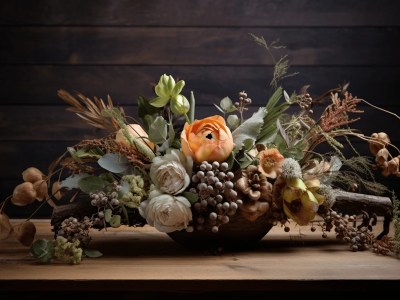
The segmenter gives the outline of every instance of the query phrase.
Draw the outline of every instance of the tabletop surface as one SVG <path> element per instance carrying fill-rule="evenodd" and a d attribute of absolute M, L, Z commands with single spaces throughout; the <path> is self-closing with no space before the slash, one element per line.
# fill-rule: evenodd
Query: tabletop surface
<path fill-rule="evenodd" d="M 94 288 L 107 291 L 118 290 L 145 290 L 149 289 L 193 291 L 200 290 L 250 290 L 254 291 L 296 289 L 311 290 L 327 290 L 338 287 L 353 290 L 396 285 L 400 284 L 400 258 L 378 255 L 370 251 L 352 252 L 348 245 L 336 240 L 333 234 L 328 235 L 328 239 L 322 239 L 320 230 L 312 233 L 308 227 L 293 227 L 289 233 L 284 232 L 283 228 L 276 226 L 255 246 L 246 250 L 230 250 L 218 252 L 185 248 L 166 235 L 147 225 L 141 228 L 123 227 L 92 232 L 91 248 L 101 251 L 104 255 L 99 258 L 84 258 L 80 265 L 68 265 L 56 262 L 49 264 L 38 263 L 29 253 L 29 248 L 22 246 L 13 238 L 0 242 L 0 290 L 6 291 L 19 289 L 22 281 L 25 289 L 38 290 L 60 290 L 72 287 L 82 291 Z M 33 220 L 37 226 L 37 238 L 53 238 L 49 220 Z"/>

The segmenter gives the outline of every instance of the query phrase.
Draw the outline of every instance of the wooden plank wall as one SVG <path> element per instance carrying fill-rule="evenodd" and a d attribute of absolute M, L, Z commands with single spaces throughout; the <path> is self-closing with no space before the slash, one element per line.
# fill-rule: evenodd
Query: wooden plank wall
<path fill-rule="evenodd" d="M 80 139 L 92 137 L 100 133 L 64 109 L 67 107 L 56 97 L 58 88 L 80 91 L 90 97 L 96 96 L 104 98 L 110 94 L 116 104 L 124 105 L 129 114 L 135 115 L 137 95 L 152 96 L 152 86 L 164 72 L 186 80 L 186 95 L 193 89 L 197 102 L 197 118 L 217 112 L 212 105 L 227 95 L 235 100 L 239 91 L 245 90 L 257 105 L 263 105 L 272 91 L 269 87 L 273 63 L 264 50 L 253 42 L 249 32 L 262 36 L 268 41 L 279 39 L 287 48 L 280 54 L 288 54 L 291 62 L 291 70 L 300 74 L 282 82 L 289 94 L 307 83 L 311 85 L 310 91 L 314 97 L 349 80 L 351 93 L 384 108 L 400 114 L 398 91 L 400 80 L 400 58 L 398 44 L 400 40 L 400 3 L 396 0 L 256 0 L 250 1 L 232 0 L 228 1 L 216 0 L 138 0 L 134 1 L 90 0 L 51 0 L 19 1 L 1 0 L 0 5 L 0 160 L 1 164 L 0 183 L 0 199 L 5 198 L 20 181 L 22 169 L 33 165 L 45 171 L 51 161 Z M 365 112 L 360 129 L 369 134 L 375 131 L 390 132 L 395 143 L 400 147 L 399 120 L 364 106 Z M 397 187 L 400 179 L 384 179 L 393 188 Z M 19 215 L 28 214 L 29 208 L 14 210 Z M 50 210 L 43 210 L 40 215 L 47 216 Z"/>

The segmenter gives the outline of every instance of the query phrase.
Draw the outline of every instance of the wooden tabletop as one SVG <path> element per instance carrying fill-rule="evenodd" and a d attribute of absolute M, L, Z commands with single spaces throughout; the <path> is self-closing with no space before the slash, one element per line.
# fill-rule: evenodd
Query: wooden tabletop
<path fill-rule="evenodd" d="M 288 233 L 284 232 L 283 228 L 276 226 L 252 249 L 236 251 L 231 250 L 220 253 L 188 249 L 175 242 L 168 236 L 146 225 L 142 228 L 125 227 L 92 232 L 93 239 L 90 246 L 102 252 L 103 256 L 99 258 L 85 258 L 80 265 L 66 265 L 61 263 L 41 264 L 31 257 L 28 248 L 20 245 L 15 239 L 0 242 L 0 291 L 10 291 L 22 289 L 37 291 L 47 291 L 70 290 L 89 291 L 95 289 L 99 291 L 146 291 L 150 290 L 191 292 L 206 291 L 279 291 L 295 290 L 300 291 L 321 291 L 336 289 L 365 291 L 383 287 L 388 288 L 400 285 L 400 259 L 393 257 L 374 254 L 372 251 L 352 252 L 348 245 L 336 240 L 332 234 L 323 240 L 319 231 L 312 233 L 308 227 L 295 227 Z M 37 238 L 53 238 L 49 220 L 34 220 L 38 230 Z"/>

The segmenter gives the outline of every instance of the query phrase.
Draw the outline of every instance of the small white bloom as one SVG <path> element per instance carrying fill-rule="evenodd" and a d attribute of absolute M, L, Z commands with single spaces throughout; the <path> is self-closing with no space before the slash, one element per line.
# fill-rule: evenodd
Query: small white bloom
<path fill-rule="evenodd" d="M 175 195 L 183 192 L 187 188 L 190 183 L 190 179 L 192 170 L 193 162 L 191 157 L 186 157 L 181 151 L 177 150 L 171 150 L 171 153 L 165 155 L 161 157 L 155 157 L 152 162 L 150 170 L 150 176 L 152 181 L 156 187 L 158 189 L 162 192 Z"/>
<path fill-rule="evenodd" d="M 184 196 L 175 196 L 167 194 L 164 194 L 157 190 L 153 190 L 149 195 L 149 200 L 143 201 L 139 207 L 139 211 L 142 217 L 144 217 L 149 225 L 154 226 L 158 231 L 167 233 L 181 230 L 186 228 L 192 219 L 192 212 L 190 208 L 191 204 Z"/>

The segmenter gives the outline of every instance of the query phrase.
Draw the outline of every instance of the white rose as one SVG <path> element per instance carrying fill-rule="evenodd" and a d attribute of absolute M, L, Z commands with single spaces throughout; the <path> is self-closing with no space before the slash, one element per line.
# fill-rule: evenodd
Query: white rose
<path fill-rule="evenodd" d="M 165 155 L 161 157 L 155 157 L 152 162 L 150 170 L 150 176 L 152 181 L 157 188 L 164 193 L 176 195 L 182 192 L 187 188 L 190 183 L 190 179 L 192 170 L 193 162 L 191 157 L 186 157 L 181 151 L 177 150 L 172 150 L 171 153 Z"/>
<path fill-rule="evenodd" d="M 192 212 L 190 208 L 191 204 L 184 196 L 174 196 L 167 194 L 163 194 L 157 190 L 153 190 L 149 195 L 149 199 L 141 203 L 139 207 L 139 211 L 142 217 L 144 217 L 149 225 L 154 226 L 158 231 L 167 233 L 181 230 L 186 228 L 192 219 Z"/>

